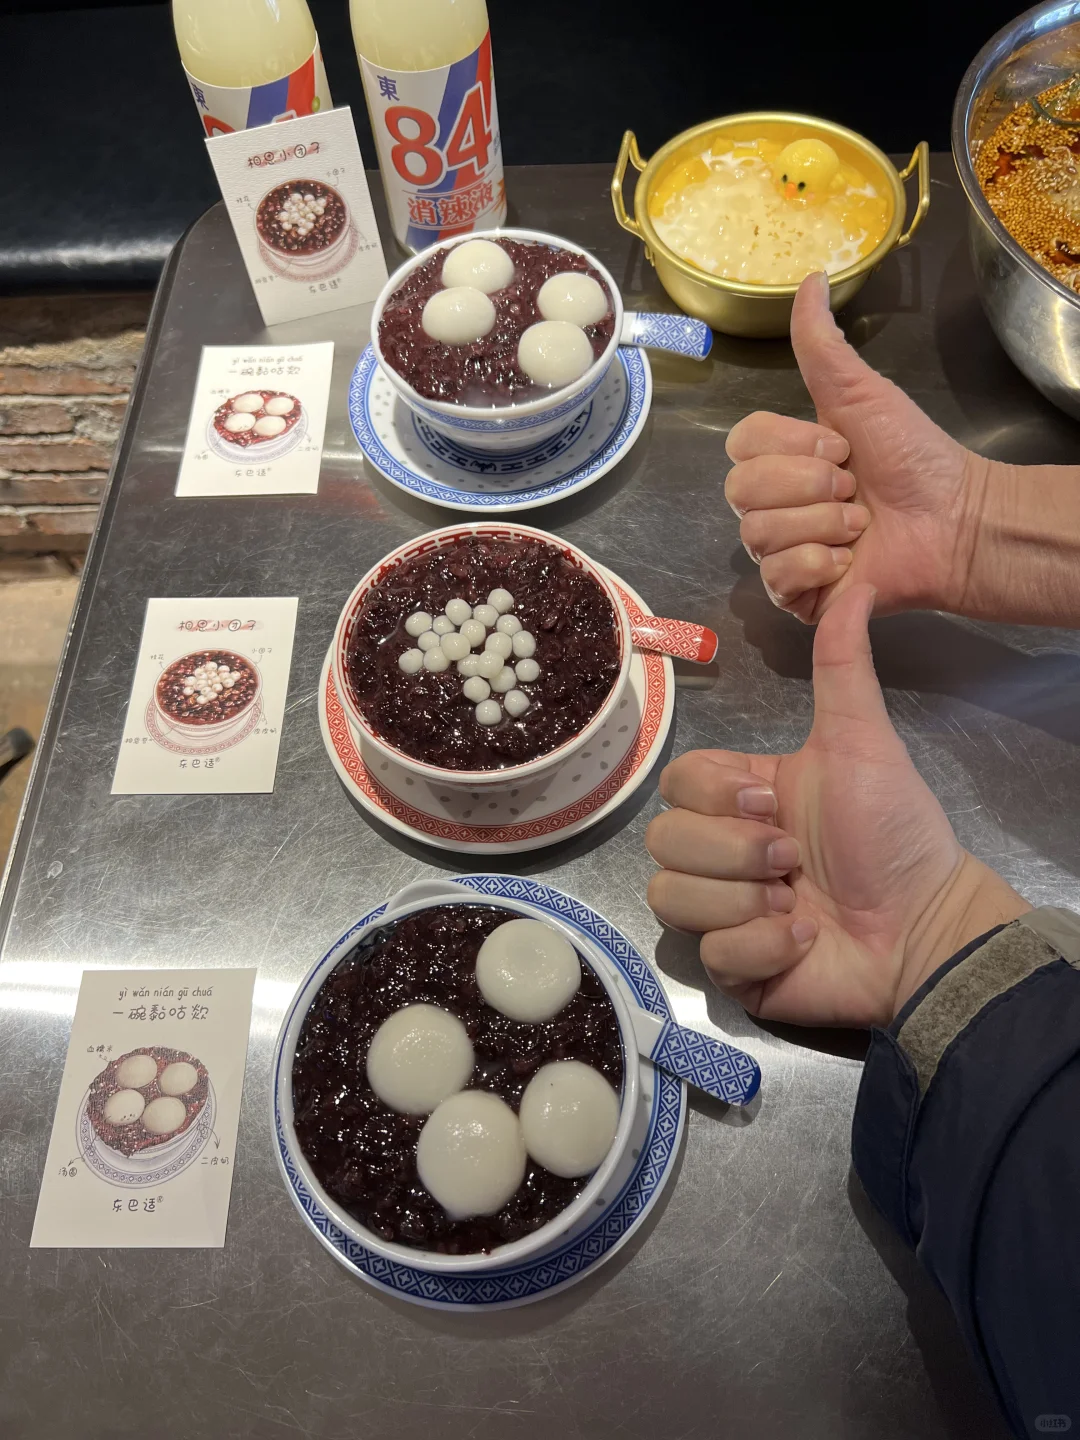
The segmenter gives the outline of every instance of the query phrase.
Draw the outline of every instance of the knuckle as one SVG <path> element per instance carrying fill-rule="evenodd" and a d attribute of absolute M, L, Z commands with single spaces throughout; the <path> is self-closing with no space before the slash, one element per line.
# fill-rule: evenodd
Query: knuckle
<path fill-rule="evenodd" d="M 760 563 L 769 544 L 772 525 L 768 511 L 751 511 L 742 518 L 740 525 L 740 537 L 744 546 L 754 560 Z"/>
<path fill-rule="evenodd" d="M 659 814 L 650 821 L 645 834 L 645 849 L 658 865 L 663 865 L 670 848 L 673 817 L 678 817 L 678 810 L 671 810 Z"/>
<path fill-rule="evenodd" d="M 648 883 L 646 895 L 647 903 L 657 916 L 663 919 L 668 909 L 671 897 L 670 873 L 662 869 L 653 875 Z"/>

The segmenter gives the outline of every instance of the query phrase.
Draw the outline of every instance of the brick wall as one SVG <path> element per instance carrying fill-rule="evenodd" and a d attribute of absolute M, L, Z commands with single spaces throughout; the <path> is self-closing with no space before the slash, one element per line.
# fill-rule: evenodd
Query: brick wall
<path fill-rule="evenodd" d="M 143 295 L 87 295 L 64 297 L 0 297 L 0 552 L 43 553 L 84 551 L 93 528 L 142 345 L 151 296 Z"/>

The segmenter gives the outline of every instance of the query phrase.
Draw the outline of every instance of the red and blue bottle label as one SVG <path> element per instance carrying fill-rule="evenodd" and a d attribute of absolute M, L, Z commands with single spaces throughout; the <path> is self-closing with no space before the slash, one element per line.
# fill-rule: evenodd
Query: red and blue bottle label
<path fill-rule="evenodd" d="M 472 231 L 495 228 L 505 221 L 506 207 L 501 146 L 493 80 L 490 32 L 473 53 L 449 66 L 423 71 L 403 72 L 378 66 L 361 56 L 361 66 L 391 220 L 396 238 L 408 248 L 417 251 L 436 241 Z"/>
<path fill-rule="evenodd" d="M 208 85 L 184 70 L 196 104 L 199 110 L 207 137 L 218 135 L 309 115 L 331 108 L 332 103 L 318 43 L 304 64 L 289 74 L 261 85 L 252 87 L 224 87 Z"/>

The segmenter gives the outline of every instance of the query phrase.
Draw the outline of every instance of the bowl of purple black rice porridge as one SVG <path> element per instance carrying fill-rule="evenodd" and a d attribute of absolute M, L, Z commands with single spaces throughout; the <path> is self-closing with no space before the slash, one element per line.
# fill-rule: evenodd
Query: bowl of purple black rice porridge
<path fill-rule="evenodd" d="M 214 648 L 204 648 L 184 655 L 166 665 L 154 686 L 154 703 L 159 721 L 198 742 L 212 744 L 248 719 L 261 694 L 261 675 L 253 662 L 233 652 Z"/>
<path fill-rule="evenodd" d="M 563 1242 L 572 1231 L 602 1218 L 596 1206 L 629 1144 L 640 1095 L 639 1051 L 629 1010 L 610 962 L 579 932 L 524 902 L 500 898 L 493 905 L 451 882 L 444 897 L 410 898 L 411 887 L 392 899 L 376 924 L 348 931 L 309 972 L 286 1015 L 277 1040 L 271 1101 L 278 1165 L 294 1202 L 310 1218 L 303 1189 L 347 1237 L 384 1259 L 434 1273 L 473 1273 L 513 1265 Z M 597 1169 L 575 1180 L 561 1178 L 529 1158 L 521 1185 L 497 1213 L 454 1219 L 418 1178 L 416 1149 L 426 1116 L 395 1112 L 375 1095 L 367 1078 L 366 1059 L 372 1036 L 391 1012 L 413 1002 L 437 1006 L 460 1018 L 472 1041 L 475 1063 L 465 1089 L 490 1090 L 517 1112 L 524 1090 L 538 1069 L 556 1059 L 574 1059 L 599 1071 L 617 1093 L 618 1119 L 611 1145 Z M 512 1021 L 485 1003 L 475 981 L 476 957 L 484 938 L 500 924 L 522 918 L 538 920 L 568 940 L 581 963 L 581 987 L 566 1008 L 540 1025 Z"/>
<path fill-rule="evenodd" d="M 470 449 L 504 453 L 526 450 L 560 432 L 588 402 L 602 382 L 616 355 L 623 326 L 623 303 L 612 275 L 593 254 L 569 241 L 544 232 L 520 228 L 505 228 L 441 242 L 420 252 L 391 275 L 374 305 L 371 343 L 381 366 L 397 394 L 421 421 Z M 594 355 L 587 369 L 570 383 L 545 386 L 532 381 L 518 362 L 518 345 L 523 332 L 542 318 L 536 300 L 544 280 L 569 272 L 588 276 L 599 285 L 609 301 L 606 314 L 582 328 Z M 455 344 L 432 339 L 421 324 L 426 303 L 443 287 L 442 270 L 452 249 L 479 239 L 500 246 L 514 263 L 510 283 L 488 294 L 495 313 L 493 328 L 476 342 Z"/>
<path fill-rule="evenodd" d="M 276 256 L 294 266 L 321 269 L 345 247 L 350 225 L 349 212 L 343 197 L 331 186 L 315 180 L 293 180 L 280 184 L 267 193 L 256 208 L 255 227 L 261 243 Z"/>
<path fill-rule="evenodd" d="M 513 523 L 464 522 L 419 536 L 389 553 L 360 580 L 340 612 L 330 655 L 334 684 L 355 732 L 378 754 L 431 783 L 458 788 L 506 788 L 542 777 L 586 745 L 616 709 L 629 680 L 632 642 L 627 612 L 607 572 L 574 546 L 550 533 Z"/>

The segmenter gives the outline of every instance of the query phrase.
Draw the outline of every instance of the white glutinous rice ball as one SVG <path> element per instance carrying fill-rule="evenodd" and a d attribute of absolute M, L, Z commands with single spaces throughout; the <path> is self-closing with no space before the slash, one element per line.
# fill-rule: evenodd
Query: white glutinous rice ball
<path fill-rule="evenodd" d="M 501 614 L 505 614 L 514 608 L 514 597 L 506 590 L 502 588 L 496 588 L 488 595 L 488 604 Z"/>
<path fill-rule="evenodd" d="M 619 1116 L 619 1098 L 610 1083 L 597 1070 L 586 1064 L 573 1060 L 549 1063 L 537 1072 L 525 1090 L 520 1106 L 520 1124 L 528 1153 L 539 1165 L 564 1179 L 585 1176 L 596 1170 L 610 1150 L 617 1128 Z"/>
<path fill-rule="evenodd" d="M 103 1117 L 109 1125 L 122 1126 L 134 1123 L 142 1116 L 146 1104 L 145 1097 L 137 1090 L 129 1089 L 115 1091 L 105 1102 L 103 1108 Z"/>
<path fill-rule="evenodd" d="M 535 637 L 530 632 L 522 630 L 514 634 L 511 639 L 512 649 L 514 655 L 519 658 L 530 658 L 534 655 L 536 647 Z"/>
<path fill-rule="evenodd" d="M 389 1016 L 377 1030 L 369 1046 L 366 1064 L 367 1078 L 376 1095 L 393 1110 L 407 1114 L 428 1114 L 449 1096 L 461 1090 L 470 1078 L 474 1065 L 473 1048 L 463 1022 L 450 1012 L 429 1004 L 407 1005 Z"/>
<path fill-rule="evenodd" d="M 515 615 L 509 614 L 505 614 L 498 617 L 495 627 L 498 632 L 512 637 L 516 633 L 520 632 L 523 628 L 522 623 Z"/>
<path fill-rule="evenodd" d="M 195 1066 L 188 1062 L 178 1061 L 166 1066 L 159 1078 L 159 1088 L 165 1096 L 181 1096 L 191 1093 L 198 1081 L 198 1072 Z"/>
<path fill-rule="evenodd" d="M 495 651 L 485 650 L 478 658 L 477 673 L 489 681 L 494 679 L 501 671 L 504 666 L 504 657 Z"/>
<path fill-rule="evenodd" d="M 405 620 L 405 631 L 412 637 L 417 637 L 433 628 L 432 616 L 426 611 L 416 611 Z"/>
<path fill-rule="evenodd" d="M 495 628 L 499 619 L 499 613 L 491 605 L 481 604 L 476 606 L 473 612 L 473 617 L 482 623 L 488 629 Z"/>
<path fill-rule="evenodd" d="M 424 668 L 434 673 L 441 673 L 447 671 L 451 663 L 450 656 L 440 647 L 427 650 L 424 654 Z"/>
<path fill-rule="evenodd" d="M 474 619 L 470 619 L 460 626 L 460 632 L 469 642 L 472 647 L 483 645 L 486 637 L 486 629 L 481 621 Z"/>
<path fill-rule="evenodd" d="M 269 398 L 264 407 L 266 414 L 276 416 L 285 416 L 291 414 L 295 407 L 296 403 L 291 397 L 280 395 Z"/>
<path fill-rule="evenodd" d="M 555 274 L 543 284 L 537 295 L 537 309 L 545 320 L 570 322 L 580 327 L 597 324 L 611 309 L 606 292 L 599 282 L 587 274 L 572 271 Z"/>
<path fill-rule="evenodd" d="M 151 1055 L 143 1054 L 132 1054 L 123 1059 L 116 1072 L 116 1080 L 119 1086 L 130 1088 L 142 1088 L 157 1077 L 157 1064 Z"/>
<path fill-rule="evenodd" d="M 491 689 L 500 694 L 504 694 L 514 689 L 516 682 L 516 676 L 513 670 L 508 665 L 504 665 L 497 675 L 491 679 Z"/>
<path fill-rule="evenodd" d="M 540 1023 L 549 1020 L 567 1005 L 580 988 L 581 964 L 575 949 L 564 936 L 543 922 L 529 918 L 519 918 L 504 923 L 491 932 L 482 944 L 477 957 L 476 973 L 479 989 L 489 1005 L 514 1020 L 529 1023 Z"/>
<path fill-rule="evenodd" d="M 504 704 L 507 714 L 513 718 L 517 718 L 523 715 L 530 707 L 531 701 L 521 690 L 511 688 L 505 695 Z"/>
<path fill-rule="evenodd" d="M 141 1117 L 145 1129 L 155 1135 L 166 1135 L 178 1129 L 184 1123 L 187 1112 L 181 1099 L 170 1096 L 159 1096 L 148 1103 Z"/>
<path fill-rule="evenodd" d="M 421 319 L 422 328 L 433 339 L 448 344 L 468 344 L 480 339 L 494 327 L 496 316 L 495 308 L 488 296 L 475 288 L 466 285 L 437 291 L 425 304 Z"/>
<path fill-rule="evenodd" d="M 473 611 L 469 603 L 462 598 L 454 598 L 449 601 L 445 608 L 446 615 L 455 626 L 462 626 L 472 617 Z"/>
<path fill-rule="evenodd" d="M 527 1156 L 520 1125 L 511 1108 L 498 1095 L 482 1090 L 465 1090 L 446 1099 L 425 1122 L 417 1145 L 417 1165 L 421 1182 L 452 1219 L 461 1219 L 497 1213 L 516 1191 L 524 1178 Z"/>
<path fill-rule="evenodd" d="M 470 652 L 470 644 L 466 637 L 455 631 L 442 636 L 441 647 L 449 659 L 453 661 L 459 661 L 465 658 Z"/>
<path fill-rule="evenodd" d="M 518 680 L 523 683 L 531 683 L 537 680 L 541 669 L 535 659 L 530 657 L 518 660 L 514 668 Z"/>
<path fill-rule="evenodd" d="M 441 637 L 432 629 L 422 632 L 417 639 L 417 645 L 420 650 L 424 652 L 432 650 L 441 646 Z"/>
<path fill-rule="evenodd" d="M 432 623 L 432 628 L 436 634 L 441 637 L 456 630 L 454 623 L 447 615 L 443 614 L 436 617 Z"/>
<path fill-rule="evenodd" d="M 502 718 L 502 711 L 497 701 L 490 699 L 486 699 L 475 706 L 475 718 L 478 724 L 485 726 L 493 726 L 499 724 Z"/>
<path fill-rule="evenodd" d="M 264 404 L 262 395 L 256 392 L 250 392 L 239 396 L 232 401 L 233 411 L 255 413 L 261 410 Z"/>
<path fill-rule="evenodd" d="M 266 415 L 257 420 L 254 427 L 255 434 L 267 438 L 277 437 L 283 433 L 287 427 L 287 423 L 284 418 L 274 415 Z"/>
<path fill-rule="evenodd" d="M 595 361 L 591 342 L 579 327 L 568 322 L 544 320 L 528 327 L 521 336 L 518 347 L 518 363 L 527 376 L 537 385 L 554 388 L 570 384 L 582 376 Z"/>
<path fill-rule="evenodd" d="M 400 655 L 398 659 L 399 669 L 408 674 L 417 674 L 424 664 L 424 651 L 418 648 L 409 648 Z"/>
<path fill-rule="evenodd" d="M 488 240 L 477 239 L 465 242 L 454 247 L 449 251 L 441 273 L 442 284 L 447 287 L 474 287 L 488 295 L 506 287 L 513 279 L 515 267 L 508 253 L 496 243 Z"/>
<path fill-rule="evenodd" d="M 513 644 L 512 637 L 504 633 L 496 631 L 487 635 L 485 645 L 485 651 L 495 653 L 505 660 L 509 657 L 512 652 Z"/>
<path fill-rule="evenodd" d="M 234 413 L 228 415 L 223 422 L 225 431 L 234 434 L 246 433 L 251 430 L 256 423 L 253 415 L 245 412 Z"/>
<path fill-rule="evenodd" d="M 474 704 L 478 704 L 488 699 L 491 692 L 491 686 L 487 680 L 478 675 L 473 675 L 465 680 L 462 688 L 465 698 Z"/>
<path fill-rule="evenodd" d="M 458 674 L 466 678 L 472 678 L 479 674 L 479 657 L 471 654 L 458 662 L 456 668 Z"/>

